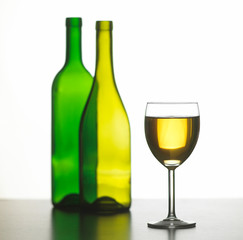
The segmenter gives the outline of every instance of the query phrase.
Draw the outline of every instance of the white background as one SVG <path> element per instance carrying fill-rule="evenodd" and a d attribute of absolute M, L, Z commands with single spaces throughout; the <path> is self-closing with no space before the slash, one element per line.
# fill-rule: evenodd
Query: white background
<path fill-rule="evenodd" d="M 50 198 L 51 172 L 50 148 L 51 92 L 51 85 L 55 75 L 63 65 L 65 58 L 65 17 L 83 17 L 82 36 L 83 60 L 86 67 L 93 76 L 95 65 L 95 20 L 113 20 L 114 64 L 116 82 L 130 120 L 132 137 L 132 197 L 137 198 L 167 198 L 167 170 L 157 162 L 148 149 L 144 135 L 144 114 L 146 101 L 199 101 L 201 117 L 201 130 L 198 144 L 189 159 L 176 170 L 176 197 L 181 198 L 200 198 L 243 197 L 243 158 L 242 154 L 243 142 L 243 59 L 243 2 L 234 0 L 206 0 L 202 1 L 188 0 L 171 0 L 167 1 L 155 0 L 146 1 L 142 0 L 76 0 L 44 0 L 40 1 L 22 0 L 0 0 L 0 198 Z"/>

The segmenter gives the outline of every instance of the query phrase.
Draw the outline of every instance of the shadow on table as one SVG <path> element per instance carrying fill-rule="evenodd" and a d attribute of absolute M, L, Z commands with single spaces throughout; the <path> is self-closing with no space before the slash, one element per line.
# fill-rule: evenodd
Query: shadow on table
<path fill-rule="evenodd" d="M 72 211 L 66 211 L 58 209 L 52 208 L 52 240 L 78 240 L 82 239 L 87 240 L 99 240 L 103 239 L 108 240 L 131 240 L 131 219 L 130 212 L 113 215 L 97 215 L 93 214 L 83 213 Z"/>

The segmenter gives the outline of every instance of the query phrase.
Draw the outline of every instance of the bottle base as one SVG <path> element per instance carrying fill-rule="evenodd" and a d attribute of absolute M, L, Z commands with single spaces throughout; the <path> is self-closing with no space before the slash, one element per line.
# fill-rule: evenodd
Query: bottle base
<path fill-rule="evenodd" d="M 128 212 L 130 207 L 130 203 L 127 207 L 117 202 L 115 199 L 105 196 L 98 199 L 92 203 L 91 204 L 86 202 L 81 202 L 78 194 L 71 194 L 69 195 L 68 195 L 64 198 L 58 203 L 53 203 L 54 208 L 55 208 L 67 211 L 72 211 L 87 212 L 99 214 L 103 215 L 107 215 L 119 213 L 124 212 Z"/>
<path fill-rule="evenodd" d="M 53 204 L 54 208 L 68 210 L 79 210 L 80 206 L 80 198 L 78 194 L 70 194 L 66 196 L 58 203 L 54 203 L 53 201 Z"/>
<path fill-rule="evenodd" d="M 81 210 L 85 212 L 91 212 L 104 215 L 107 214 L 107 215 L 112 214 L 124 212 L 128 212 L 131 205 L 125 206 L 119 203 L 114 199 L 109 197 L 107 197 L 105 196 L 98 199 L 94 202 L 91 204 L 85 203 L 81 206 Z"/>

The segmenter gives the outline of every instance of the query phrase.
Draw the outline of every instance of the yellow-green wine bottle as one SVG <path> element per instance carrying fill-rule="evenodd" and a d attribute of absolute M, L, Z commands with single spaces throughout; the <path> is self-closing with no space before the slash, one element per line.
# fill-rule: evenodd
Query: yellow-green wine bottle
<path fill-rule="evenodd" d="M 82 62 L 81 45 L 81 34 L 82 18 L 66 18 L 66 61 L 64 66 L 55 77 L 52 87 L 52 201 L 54 206 L 65 207 L 79 205 L 79 126 L 83 111 L 92 87 L 93 82 L 93 78 L 85 68 Z"/>
<path fill-rule="evenodd" d="M 98 21 L 96 24 L 96 66 L 94 82 L 81 122 L 80 129 L 80 189 L 81 207 L 85 210 L 100 212 L 114 212 L 125 211 L 129 209 L 131 202 L 131 169 L 130 146 L 130 127 L 128 117 L 116 87 L 113 69 L 112 50 L 112 21 Z"/>

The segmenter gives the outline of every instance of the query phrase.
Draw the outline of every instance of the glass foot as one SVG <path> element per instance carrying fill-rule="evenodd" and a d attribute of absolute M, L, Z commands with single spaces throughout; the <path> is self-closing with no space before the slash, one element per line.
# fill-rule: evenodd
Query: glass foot
<path fill-rule="evenodd" d="M 174 220 L 168 219 L 164 219 L 164 220 L 154 223 L 148 223 L 148 227 L 152 228 L 163 229 L 179 229 L 192 228 L 196 226 L 196 223 L 192 222 L 187 222 L 177 219 L 172 219 Z"/>

